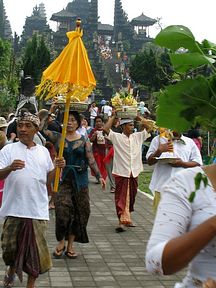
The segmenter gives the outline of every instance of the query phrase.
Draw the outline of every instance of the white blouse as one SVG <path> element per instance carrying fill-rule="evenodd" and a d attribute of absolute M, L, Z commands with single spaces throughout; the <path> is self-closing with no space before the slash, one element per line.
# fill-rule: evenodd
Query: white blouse
<path fill-rule="evenodd" d="M 149 272 L 163 275 L 162 264 L 162 256 L 163 250 L 168 241 L 192 230 L 197 226 L 216 214 L 216 194 L 209 180 L 206 189 L 202 182 L 200 189 L 196 191 L 196 196 L 193 202 L 191 204 L 188 199 L 192 191 L 195 191 L 195 184 L 194 179 L 197 173 L 205 173 L 200 166 L 183 170 L 177 173 L 164 185 L 163 189 L 162 198 L 158 208 L 158 210 L 152 232 L 146 250 L 146 267 Z M 175 288 L 187 288 L 202 287 L 201 283 L 208 278 L 216 279 L 216 237 L 190 262 L 187 275 L 183 280 L 182 283 L 176 283 Z"/>

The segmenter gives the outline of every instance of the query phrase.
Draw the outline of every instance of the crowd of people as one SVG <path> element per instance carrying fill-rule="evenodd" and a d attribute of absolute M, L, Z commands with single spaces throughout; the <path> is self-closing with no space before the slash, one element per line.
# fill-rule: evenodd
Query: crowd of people
<path fill-rule="evenodd" d="M 146 118 L 151 117 L 151 113 L 145 106 L 144 102 L 140 103 L 139 112 L 135 120 L 131 118 L 118 119 L 115 109 L 106 100 L 100 110 L 94 101 L 89 108 L 89 119 L 75 111 L 70 111 L 67 126 L 62 159 L 57 156 L 60 146 L 62 127 L 61 121 L 55 113 L 57 107 L 55 102 L 48 110 L 30 111 L 23 106 L 16 113 L 8 115 L 8 119 L 0 116 L 0 217 L 5 219 L 1 238 L 2 256 L 8 268 L 4 277 L 4 287 L 12 287 L 16 274 L 22 282 L 22 271 L 28 274 L 27 288 L 34 288 L 37 277 L 52 268 L 52 262 L 45 235 L 49 218 L 49 209 L 55 209 L 55 234 L 57 243 L 52 252 L 52 256 L 58 260 L 64 255 L 71 260 L 78 257 L 74 247 L 74 242 L 89 243 L 87 227 L 90 214 L 89 171 L 103 190 L 108 182 L 110 192 L 114 194 L 114 200 L 117 218 L 116 233 L 124 232 L 136 225 L 132 219 L 138 187 L 138 176 L 143 169 L 142 154 L 142 144 L 149 139 L 150 145 L 146 155 L 147 165 L 154 165 L 150 188 L 154 196 L 153 208 L 156 215 L 154 225 L 146 252 L 146 267 L 151 273 L 172 274 L 190 264 L 187 275 L 181 283 L 177 283 L 175 287 L 215 287 L 216 243 L 216 195 L 216 168 L 215 164 L 203 166 L 201 153 L 202 139 L 196 128 L 184 135 L 176 131 L 172 131 L 172 138 L 163 137 L 159 130 L 153 132 L 153 127 Z M 58 193 L 52 193 L 56 166 L 62 171 Z M 191 193 L 196 195 L 190 202 Z"/>

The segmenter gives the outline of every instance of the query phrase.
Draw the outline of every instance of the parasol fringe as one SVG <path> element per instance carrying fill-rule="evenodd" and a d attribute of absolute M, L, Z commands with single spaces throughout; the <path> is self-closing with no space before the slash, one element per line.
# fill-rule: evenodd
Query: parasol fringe
<path fill-rule="evenodd" d="M 89 84 L 89 85 L 85 87 L 82 82 L 82 84 L 78 84 L 67 83 L 53 82 L 52 80 L 46 79 L 42 79 L 41 83 L 36 88 L 36 95 L 41 98 L 40 99 L 44 98 L 46 100 L 51 99 L 49 98 L 55 97 L 59 95 L 67 95 L 66 97 L 71 97 L 77 98 L 82 102 L 86 100 L 86 99 L 91 93 L 95 87 L 95 84 Z"/>

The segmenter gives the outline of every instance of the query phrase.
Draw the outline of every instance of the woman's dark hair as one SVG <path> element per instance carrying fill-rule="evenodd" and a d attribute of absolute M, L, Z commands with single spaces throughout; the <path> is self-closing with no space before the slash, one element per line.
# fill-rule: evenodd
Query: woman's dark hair
<path fill-rule="evenodd" d="M 102 123 L 103 121 L 103 117 L 102 117 L 99 115 L 95 117 L 95 123 L 97 119 L 101 119 Z"/>
<path fill-rule="evenodd" d="M 80 114 L 76 111 L 71 111 L 70 110 L 69 115 L 73 115 L 76 120 L 78 124 L 77 130 L 81 125 L 81 119 Z"/>
<path fill-rule="evenodd" d="M 87 121 L 88 125 L 89 123 L 89 121 L 87 117 L 82 118 Z"/>
<path fill-rule="evenodd" d="M 196 138 L 200 137 L 200 135 L 199 130 L 198 130 L 194 128 L 190 130 L 189 130 L 187 134 L 188 137 L 194 139 L 192 138 Z"/>

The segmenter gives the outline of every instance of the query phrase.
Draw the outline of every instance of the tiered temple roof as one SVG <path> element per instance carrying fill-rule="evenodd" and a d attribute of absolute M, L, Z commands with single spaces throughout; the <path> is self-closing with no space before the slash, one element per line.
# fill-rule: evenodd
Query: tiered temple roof
<path fill-rule="evenodd" d="M 23 28 L 23 32 L 21 36 L 21 46 L 24 46 L 27 40 L 32 37 L 33 34 L 36 33 L 44 36 L 49 41 L 51 37 L 52 31 L 49 26 L 45 15 L 45 11 L 44 9 L 42 14 L 41 12 L 41 8 L 37 6 L 36 5 L 33 9 L 32 15 L 30 17 L 26 17 L 25 24 Z"/>
<path fill-rule="evenodd" d="M 98 22 L 98 30 L 99 34 L 102 34 L 111 35 L 112 37 L 114 28 L 112 25 L 108 24 L 103 24 L 100 22 Z"/>
<path fill-rule="evenodd" d="M 132 19 L 131 24 L 134 26 L 142 26 L 147 27 L 152 25 L 156 23 L 158 21 L 155 19 L 151 18 L 147 16 L 142 13 L 141 15 L 137 17 Z"/>
<path fill-rule="evenodd" d="M 49 19 L 51 20 L 59 22 L 61 21 L 65 21 L 65 19 L 69 19 L 69 20 L 78 18 L 77 17 L 77 15 L 73 13 L 68 11 L 69 10 L 64 9 L 56 13 L 52 14 L 51 18 Z"/>

